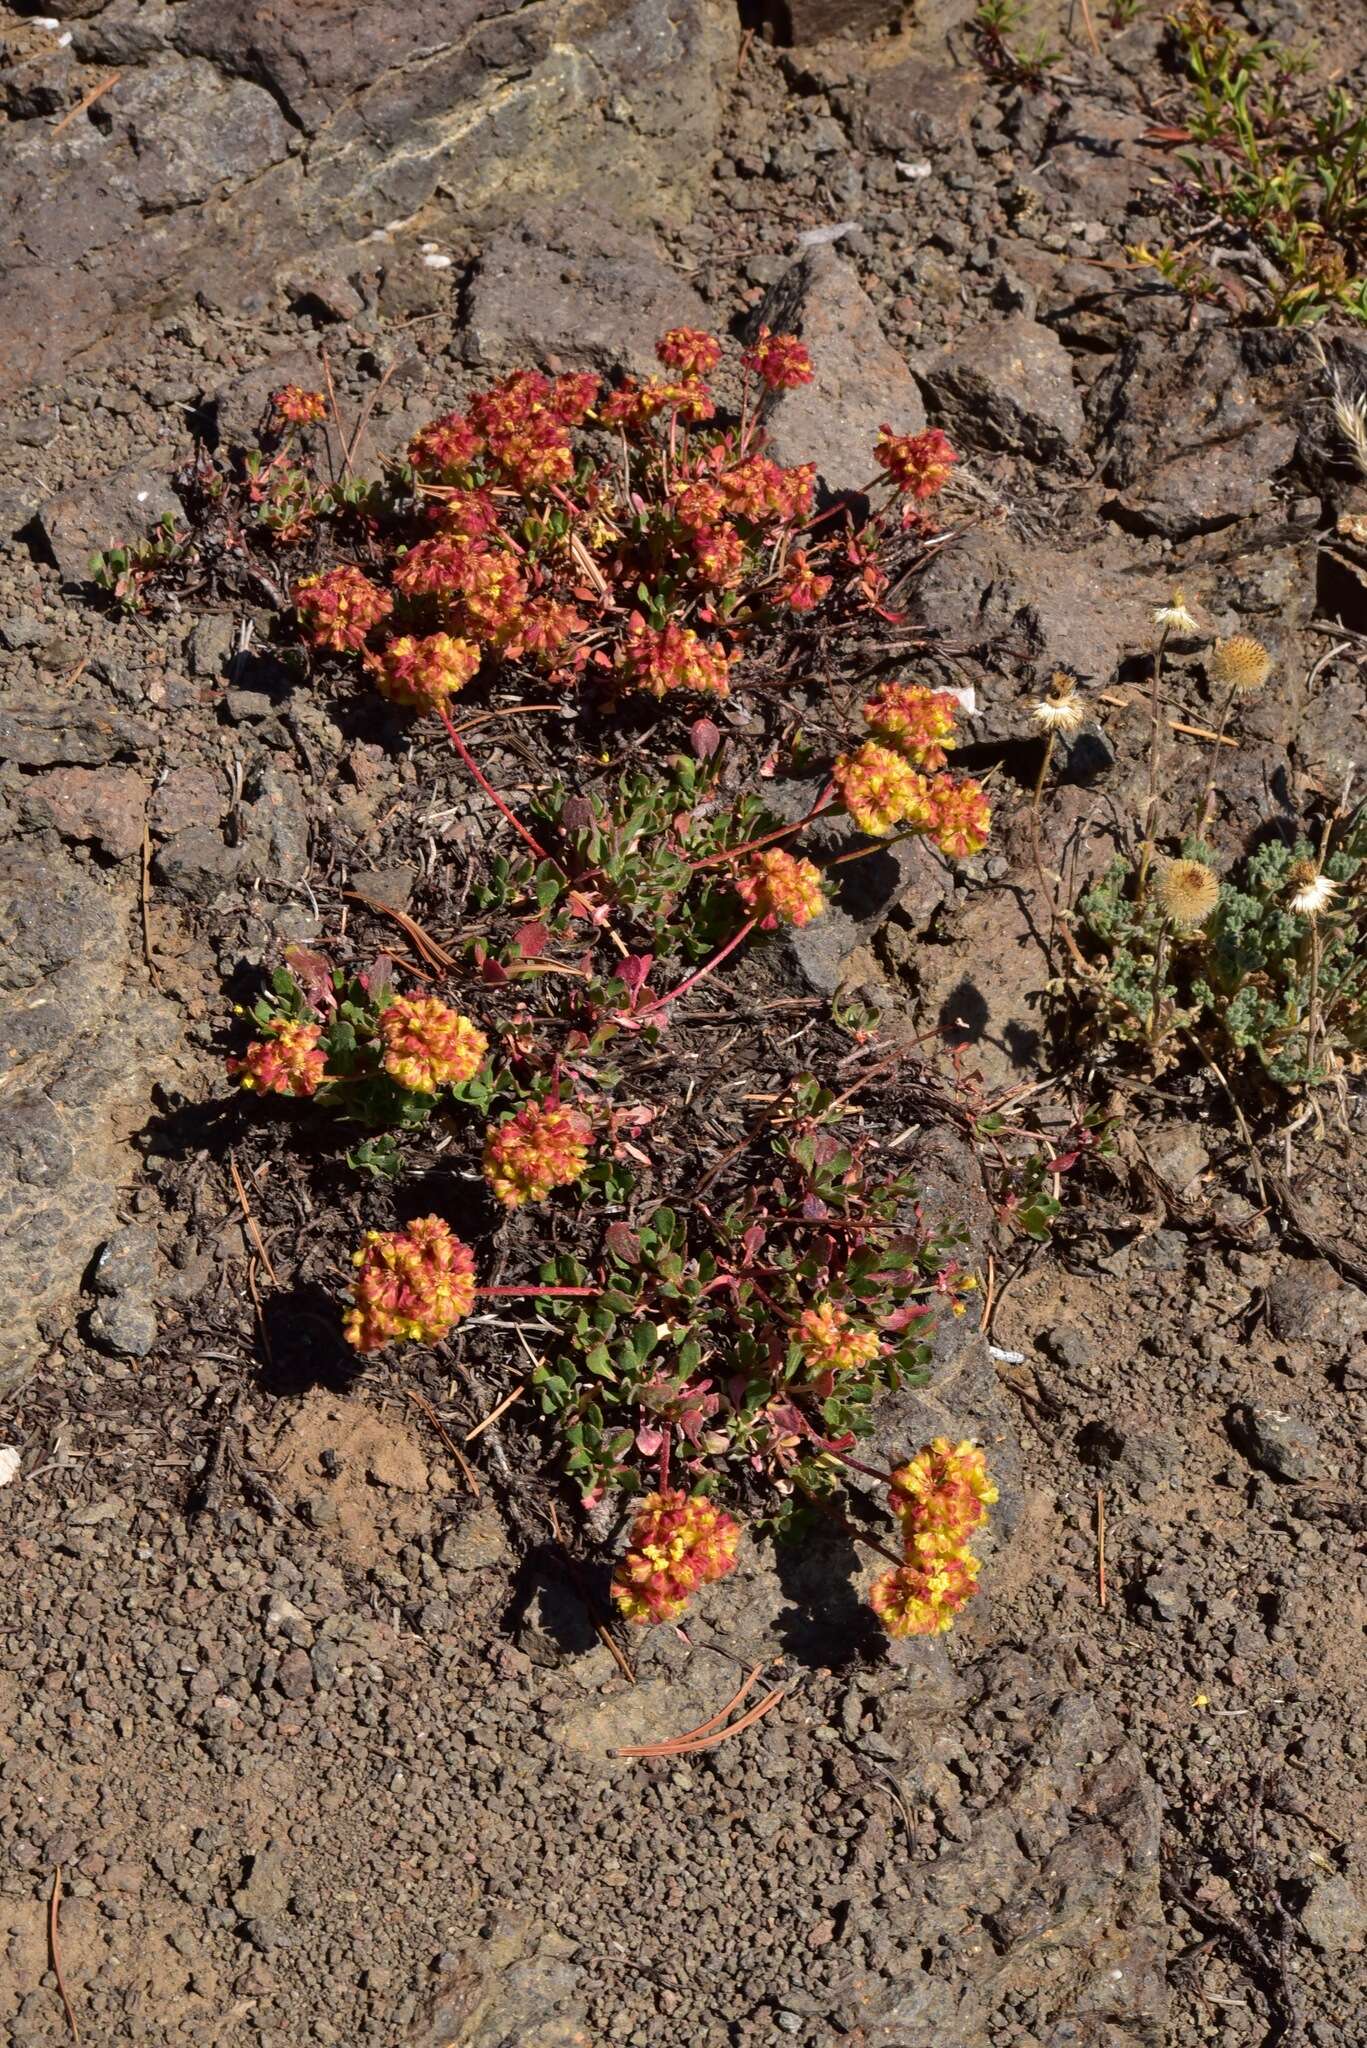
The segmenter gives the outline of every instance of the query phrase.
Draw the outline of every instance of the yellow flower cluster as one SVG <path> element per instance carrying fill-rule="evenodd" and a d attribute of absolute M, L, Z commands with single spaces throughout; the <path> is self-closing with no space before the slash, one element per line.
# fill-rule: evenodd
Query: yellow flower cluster
<path fill-rule="evenodd" d="M 891 1505 L 903 1529 L 905 1563 L 880 1576 L 871 1590 L 871 1603 L 891 1636 L 942 1633 L 952 1628 L 955 1616 L 974 1592 L 981 1563 L 967 1548 L 968 1539 L 999 1497 L 981 1449 L 966 1441 L 953 1445 L 944 1437 L 935 1439 L 892 1474 Z"/>
<path fill-rule="evenodd" d="M 831 772 L 846 811 L 860 830 L 873 836 L 884 836 L 903 823 L 913 829 L 928 829 L 932 819 L 929 782 L 900 755 L 877 741 L 866 742 L 851 754 L 838 757 Z"/>
<path fill-rule="evenodd" d="M 819 869 L 811 862 L 774 848 L 756 853 L 736 876 L 735 887 L 746 907 L 761 916 L 765 924 L 805 927 L 826 909 Z"/>
<path fill-rule="evenodd" d="M 853 1325 L 846 1311 L 827 1299 L 802 1311 L 796 1319 L 794 1333 L 808 1367 L 815 1372 L 858 1370 L 878 1357 L 881 1347 L 878 1332 Z"/>
<path fill-rule="evenodd" d="M 480 651 L 471 641 L 440 632 L 421 637 L 402 635 L 392 640 L 378 656 L 371 657 L 369 664 L 381 694 L 397 705 L 418 711 L 437 711 L 475 675 L 480 665 Z"/>
<path fill-rule="evenodd" d="M 386 1072 L 404 1089 L 433 1096 L 443 1087 L 460 1085 L 473 1079 L 482 1066 L 488 1050 L 488 1041 L 475 1025 L 435 997 L 413 998 L 398 997 L 386 1006 L 380 1017 L 380 1033 L 384 1046 L 383 1064 Z"/>
<path fill-rule="evenodd" d="M 490 1133 L 486 1142 L 483 1165 L 486 1180 L 498 1200 L 511 1208 L 532 1200 L 543 1200 L 555 1187 L 578 1182 L 585 1170 L 592 1127 L 581 1113 L 569 1107 L 544 1105 L 530 1102 Z"/>
<path fill-rule="evenodd" d="M 327 1056 L 320 1043 L 323 1028 L 315 1022 L 275 1017 L 265 1027 L 267 1037 L 251 1044 L 243 1057 L 228 1059 L 228 1072 L 245 1091 L 301 1097 L 312 1096 L 325 1079 Z"/>
<path fill-rule="evenodd" d="M 362 1249 L 352 1256 L 357 1272 L 343 1327 L 347 1341 L 362 1352 L 372 1352 L 396 1340 L 440 1341 L 473 1307 L 476 1292 L 473 1254 L 441 1218 L 429 1216 L 414 1220 L 405 1232 L 367 1232 Z"/>
<path fill-rule="evenodd" d="M 735 1566 L 740 1527 L 735 1519 L 706 1499 L 670 1492 L 648 1495 L 633 1525 L 627 1551 L 615 1573 L 611 1591 L 626 1620 L 642 1625 L 680 1618 L 692 1594 L 701 1586 L 726 1576 Z"/>

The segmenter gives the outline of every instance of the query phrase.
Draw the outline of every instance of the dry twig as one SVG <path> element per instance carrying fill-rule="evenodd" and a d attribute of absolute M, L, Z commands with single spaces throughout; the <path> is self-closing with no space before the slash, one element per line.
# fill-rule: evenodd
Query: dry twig
<path fill-rule="evenodd" d="M 475 1499 L 481 1498 L 481 1491 L 476 1474 L 461 1450 L 445 1428 L 438 1414 L 424 1398 L 411 1389 L 406 1389 L 407 1398 L 426 1416 L 444 1445 L 456 1459 L 469 1489 Z"/>
<path fill-rule="evenodd" d="M 254 1217 L 236 1161 L 235 1154 L 229 1151 L 230 1173 L 243 1213 L 249 1234 L 272 1286 L 279 1287 L 279 1280 Z"/>
<path fill-rule="evenodd" d="M 122 72 L 113 72 L 93 87 L 57 121 L 51 131 L 52 140 L 56 138 L 83 113 L 122 79 Z"/>

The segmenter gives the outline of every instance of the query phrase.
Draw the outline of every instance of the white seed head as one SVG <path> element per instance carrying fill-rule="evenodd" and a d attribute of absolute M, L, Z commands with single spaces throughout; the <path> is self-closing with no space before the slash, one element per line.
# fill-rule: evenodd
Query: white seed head
<path fill-rule="evenodd" d="M 1317 917 L 1329 907 L 1337 893 L 1337 885 L 1308 861 L 1294 863 L 1289 873 L 1288 882 L 1288 904 L 1293 913 L 1311 918 Z"/>
<path fill-rule="evenodd" d="M 1174 859 L 1163 864 L 1155 878 L 1155 893 L 1163 913 L 1178 930 L 1192 930 L 1205 923 L 1218 904 L 1220 892 L 1219 878 L 1205 863 L 1187 859 Z"/>
<path fill-rule="evenodd" d="M 1184 637 L 1200 637 L 1200 627 L 1186 605 L 1183 591 L 1177 587 L 1167 605 L 1158 607 L 1153 614 L 1154 625 L 1161 631 L 1166 631 Z"/>
<path fill-rule="evenodd" d="M 1077 732 L 1085 722 L 1086 714 L 1084 708 L 1074 695 L 1057 699 L 1045 698 L 1031 705 L 1031 717 L 1042 730 L 1067 735 Z"/>

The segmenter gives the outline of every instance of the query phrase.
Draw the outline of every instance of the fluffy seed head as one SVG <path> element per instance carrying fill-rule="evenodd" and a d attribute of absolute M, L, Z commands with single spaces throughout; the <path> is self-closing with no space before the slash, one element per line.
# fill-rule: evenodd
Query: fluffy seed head
<path fill-rule="evenodd" d="M 1192 930 L 1205 923 L 1217 906 L 1220 894 L 1220 882 L 1213 870 L 1199 860 L 1181 859 L 1167 862 L 1160 868 L 1155 881 L 1155 894 L 1165 917 L 1179 930 Z"/>
<path fill-rule="evenodd" d="M 1312 861 L 1302 860 L 1294 863 L 1287 874 L 1288 906 L 1295 914 L 1315 918 L 1329 907 L 1337 893 L 1337 885 L 1320 871 Z"/>
<path fill-rule="evenodd" d="M 1180 587 L 1174 590 L 1168 605 L 1156 607 L 1153 617 L 1155 627 L 1183 637 L 1200 635 L 1199 624 L 1186 606 L 1184 593 Z"/>
<path fill-rule="evenodd" d="M 1252 635 L 1239 634 L 1217 643 L 1209 662 L 1209 675 L 1212 683 L 1238 697 L 1251 696 L 1264 686 L 1273 668 L 1273 659 L 1268 649 Z"/>
<path fill-rule="evenodd" d="M 1031 707 L 1032 720 L 1046 733 L 1055 732 L 1067 735 L 1077 732 L 1085 721 L 1085 709 L 1077 693 L 1074 679 L 1064 671 L 1057 671 L 1051 678 L 1046 695 Z"/>

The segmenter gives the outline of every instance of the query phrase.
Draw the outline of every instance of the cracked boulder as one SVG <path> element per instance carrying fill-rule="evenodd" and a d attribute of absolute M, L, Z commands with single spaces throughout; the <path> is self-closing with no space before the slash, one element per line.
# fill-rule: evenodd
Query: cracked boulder
<path fill-rule="evenodd" d="M 15 229 L 3 277 L 10 329 L 0 398 L 98 355 L 183 299 L 250 312 L 297 292 L 299 264 L 314 251 L 410 229 L 416 236 L 489 231 L 522 218 L 531 204 L 609 189 L 618 218 L 637 221 L 685 219 L 704 183 L 739 32 L 736 11 L 721 0 L 539 0 L 511 9 L 498 0 L 387 0 L 360 10 L 346 0 L 291 7 L 278 0 L 190 0 L 175 9 L 115 2 L 78 23 L 64 96 L 71 107 L 115 65 L 120 75 L 92 109 L 56 133 L 49 117 L 11 120 L 0 195 Z"/>
<path fill-rule="evenodd" d="M 116 1201 L 130 1170 L 126 1140 L 147 1118 L 152 1082 L 167 1069 L 179 1035 L 172 1005 L 142 988 L 132 965 L 130 934 L 135 902 L 132 892 L 109 889 L 65 854 L 13 848 L 0 854 L 0 1297 L 10 1309 L 0 1333 L 0 1388 L 15 1383 L 37 1361 L 49 1319 L 65 1312 L 97 1247 L 114 1232 Z"/>

